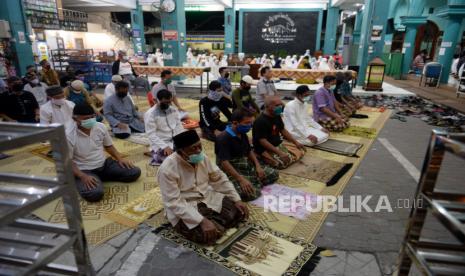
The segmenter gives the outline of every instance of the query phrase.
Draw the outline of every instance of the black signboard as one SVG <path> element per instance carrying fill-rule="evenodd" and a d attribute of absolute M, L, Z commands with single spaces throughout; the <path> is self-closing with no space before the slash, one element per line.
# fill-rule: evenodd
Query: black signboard
<path fill-rule="evenodd" d="M 312 53 L 315 52 L 318 31 L 319 11 L 285 12 L 263 12 L 247 11 L 243 13 L 243 28 L 242 51 L 246 53 L 253 53 L 258 54 L 275 52 L 281 50 L 286 50 L 288 54 L 303 54 L 308 48 Z"/>

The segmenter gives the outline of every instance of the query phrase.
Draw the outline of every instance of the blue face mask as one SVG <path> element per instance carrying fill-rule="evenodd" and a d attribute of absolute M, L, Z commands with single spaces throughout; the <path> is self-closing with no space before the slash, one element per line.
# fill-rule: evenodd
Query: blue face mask
<path fill-rule="evenodd" d="M 223 96 L 221 92 L 210 90 L 208 95 L 208 99 L 209 98 L 214 101 L 219 101 L 222 97 Z"/>
<path fill-rule="evenodd" d="M 248 133 L 252 127 L 252 125 L 248 124 L 250 125 L 243 125 L 239 124 L 236 129 L 239 133 L 244 134 Z"/>
<path fill-rule="evenodd" d="M 276 106 L 274 109 L 274 115 L 279 116 L 283 113 L 283 106 Z"/>
<path fill-rule="evenodd" d="M 204 156 L 203 152 L 201 152 L 197 154 L 193 154 L 189 155 L 188 162 L 192 164 L 197 164 L 203 161 L 204 160 Z"/>
<path fill-rule="evenodd" d="M 92 118 L 84 120 L 81 121 L 81 125 L 83 128 L 90 129 L 97 123 L 96 118 Z"/>

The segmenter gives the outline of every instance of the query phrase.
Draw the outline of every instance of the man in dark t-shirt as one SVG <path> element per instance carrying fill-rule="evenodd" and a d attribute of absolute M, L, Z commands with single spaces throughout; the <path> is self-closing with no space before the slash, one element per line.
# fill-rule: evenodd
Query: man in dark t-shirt
<path fill-rule="evenodd" d="M 261 195 L 261 188 L 265 185 L 274 183 L 279 177 L 278 171 L 268 166 L 260 164 L 251 148 L 247 134 L 251 129 L 254 117 L 252 113 L 244 109 L 238 109 L 233 112 L 231 120 L 233 122 L 225 128 L 227 129 L 219 135 L 215 142 L 215 153 L 218 166 L 223 170 L 234 185 L 242 200 L 247 201 L 253 200 Z"/>
<path fill-rule="evenodd" d="M 230 122 L 231 116 L 231 111 L 228 109 L 232 107 L 231 101 L 227 100 L 224 96 L 220 83 L 216 81 L 212 81 L 209 86 L 209 91 L 208 95 L 200 100 L 199 105 L 200 123 L 199 123 L 202 133 L 202 137 L 211 141 L 215 141 L 217 136 L 223 131 L 224 131 L 227 124 L 227 122 L 221 121 L 220 116 L 221 112 Z"/>
<path fill-rule="evenodd" d="M 34 123 L 38 122 L 40 117 L 39 106 L 37 101 L 33 94 L 27 91 L 23 91 L 23 83 L 21 79 L 17 77 L 10 77 L 7 81 L 9 89 L 7 92 L 0 94 L 0 116 L 6 121 L 26 123 Z"/>
<path fill-rule="evenodd" d="M 251 76 L 247 75 L 242 78 L 240 82 L 240 87 L 235 89 L 232 93 L 233 109 L 234 110 L 243 108 L 254 114 L 256 118 L 260 112 L 260 110 L 258 106 L 253 98 L 250 93 L 251 85 L 256 83 Z"/>
<path fill-rule="evenodd" d="M 286 168 L 293 163 L 301 159 L 304 153 L 304 146 L 294 139 L 290 133 L 285 128 L 281 116 L 284 106 L 280 98 L 276 96 L 270 96 L 265 99 L 265 109 L 263 113 L 258 116 L 253 125 L 253 140 L 255 152 L 257 153 L 258 157 L 268 164 L 278 169 L 282 169 Z M 282 138 L 290 142 L 285 144 Z"/>

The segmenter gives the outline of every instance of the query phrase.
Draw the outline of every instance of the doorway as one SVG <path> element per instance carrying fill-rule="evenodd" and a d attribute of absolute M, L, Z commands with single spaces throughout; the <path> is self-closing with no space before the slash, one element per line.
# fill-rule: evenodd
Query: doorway
<path fill-rule="evenodd" d="M 436 52 L 437 42 L 440 35 L 440 31 L 437 25 L 432 21 L 427 20 L 427 23 L 419 26 L 417 32 L 415 43 L 414 57 L 418 55 L 423 48 L 427 51 L 427 60 L 434 60 Z"/>

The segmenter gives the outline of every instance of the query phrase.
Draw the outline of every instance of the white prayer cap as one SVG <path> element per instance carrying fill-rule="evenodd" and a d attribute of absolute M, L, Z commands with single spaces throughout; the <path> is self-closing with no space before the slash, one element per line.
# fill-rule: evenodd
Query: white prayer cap
<path fill-rule="evenodd" d="M 116 74 L 117 75 L 113 75 L 111 80 L 114 82 L 118 82 L 123 80 L 121 76 Z"/>

